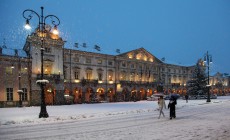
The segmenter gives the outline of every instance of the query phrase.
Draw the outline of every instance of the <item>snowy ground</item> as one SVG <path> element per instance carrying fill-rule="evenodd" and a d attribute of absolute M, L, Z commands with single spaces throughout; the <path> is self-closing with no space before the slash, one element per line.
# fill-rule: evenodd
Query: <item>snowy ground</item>
<path fill-rule="evenodd" d="M 183 100 L 178 100 L 176 114 L 177 112 L 177 118 L 169 121 L 169 110 L 167 109 L 163 110 L 167 117 L 158 118 L 159 113 L 157 109 L 157 101 L 126 102 L 112 103 L 71 105 L 57 106 L 47 106 L 47 111 L 50 117 L 39 119 L 38 116 L 40 111 L 40 107 L 7 108 L 0 108 L 0 140 L 24 139 L 51 140 L 63 139 L 70 140 L 108 140 L 164 140 L 168 139 L 177 140 L 230 140 L 230 96 L 225 96 L 211 101 L 210 103 L 206 103 L 206 100 L 191 100 L 187 103 Z M 167 99 L 165 104 L 168 104 Z"/>

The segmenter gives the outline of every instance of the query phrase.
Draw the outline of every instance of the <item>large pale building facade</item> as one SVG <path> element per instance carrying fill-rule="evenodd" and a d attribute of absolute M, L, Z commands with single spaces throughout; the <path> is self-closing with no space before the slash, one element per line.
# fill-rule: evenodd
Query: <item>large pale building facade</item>
<path fill-rule="evenodd" d="M 194 66 L 184 66 L 169 64 L 165 63 L 143 48 L 136 49 L 125 53 L 114 55 L 76 50 L 64 48 L 65 41 L 49 32 L 47 32 L 44 42 L 45 50 L 44 52 L 43 63 L 44 78 L 50 82 L 45 86 L 45 101 L 47 105 L 56 105 L 70 103 L 84 103 L 107 102 L 132 101 L 145 100 L 157 91 L 160 86 L 165 94 L 174 93 L 183 95 L 186 94 L 186 83 L 191 78 Z M 40 79 L 41 73 L 41 39 L 38 33 L 36 32 L 27 37 L 26 42 L 23 48 L 26 54 L 26 57 L 21 57 L 17 54 L 11 56 L 3 54 L 1 48 L 0 63 L 1 67 L 0 68 L 0 106 L 2 107 L 18 105 L 19 97 L 18 90 L 23 90 L 23 105 L 40 105 L 40 97 L 41 89 L 35 82 Z M 225 85 L 228 86 L 229 81 L 225 80 Z"/>

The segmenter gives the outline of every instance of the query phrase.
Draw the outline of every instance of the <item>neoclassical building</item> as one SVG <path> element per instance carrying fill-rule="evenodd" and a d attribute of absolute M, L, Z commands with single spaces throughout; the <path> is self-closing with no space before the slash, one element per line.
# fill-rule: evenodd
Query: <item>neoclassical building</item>
<path fill-rule="evenodd" d="M 55 35 L 50 32 L 46 32 L 44 43 L 45 48 L 43 62 L 44 79 L 48 80 L 49 82 L 45 87 L 45 101 L 47 105 L 56 105 L 70 103 L 83 103 L 106 102 L 131 101 L 145 100 L 145 99 L 158 91 L 159 87 L 162 88 L 165 94 L 171 93 L 186 94 L 186 83 L 191 77 L 194 67 L 195 66 L 184 66 L 169 64 L 165 63 L 143 48 L 132 50 L 128 52 L 116 55 L 112 55 L 100 53 L 90 52 L 64 48 L 65 41 L 62 40 L 59 36 Z M 41 40 L 39 32 L 35 32 L 27 37 L 25 44 L 23 48 L 24 58 L 19 55 L 16 49 L 14 55 L 7 55 L 3 53 L 3 48 L 1 48 L 0 53 L 0 107 L 11 106 L 18 106 L 19 96 L 18 92 L 23 90 L 22 96 L 23 104 L 28 106 L 33 105 L 40 105 L 40 95 L 41 91 L 40 86 L 35 83 L 41 78 Z M 229 81 L 227 81 L 226 86 L 228 86 Z M 216 82 L 213 79 L 213 84 Z"/>

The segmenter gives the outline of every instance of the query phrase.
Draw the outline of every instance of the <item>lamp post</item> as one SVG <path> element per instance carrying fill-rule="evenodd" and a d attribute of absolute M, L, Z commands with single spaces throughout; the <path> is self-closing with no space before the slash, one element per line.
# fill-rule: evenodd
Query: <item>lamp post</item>
<path fill-rule="evenodd" d="M 33 17 L 33 15 L 36 15 L 38 17 L 39 21 L 38 26 L 38 30 L 39 34 L 38 34 L 41 39 L 41 75 L 40 80 L 37 80 L 36 83 L 38 83 L 40 85 L 41 89 L 41 108 L 39 116 L 39 118 L 45 118 L 49 117 L 48 112 L 47 114 L 45 99 L 44 88 L 45 84 L 49 82 L 49 81 L 44 79 L 43 67 L 43 63 L 44 47 L 44 41 L 47 33 L 45 29 L 46 21 L 47 18 L 51 18 L 51 22 L 54 26 L 53 30 L 53 34 L 58 34 L 57 27 L 60 23 L 60 21 L 58 17 L 54 15 L 48 15 L 44 17 L 43 13 L 44 7 L 41 7 L 41 15 L 40 15 L 36 12 L 30 9 L 24 10 L 23 12 L 23 16 L 26 20 L 26 24 L 25 27 L 26 29 L 30 29 L 31 28 L 29 22 Z"/>
<path fill-rule="evenodd" d="M 210 91 L 209 87 L 210 89 L 209 81 L 209 67 L 211 62 L 212 64 L 212 57 L 209 53 L 208 55 L 208 50 L 204 57 L 204 62 L 208 63 L 207 64 L 208 72 L 208 84 L 207 82 L 208 91 L 207 102 L 211 102 L 210 97 L 210 92 L 209 89 Z"/>

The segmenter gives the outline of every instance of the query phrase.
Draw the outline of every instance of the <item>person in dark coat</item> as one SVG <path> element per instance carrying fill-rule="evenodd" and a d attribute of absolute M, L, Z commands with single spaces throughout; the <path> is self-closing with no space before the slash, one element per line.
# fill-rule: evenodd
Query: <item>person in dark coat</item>
<path fill-rule="evenodd" d="M 188 103 L 188 95 L 187 94 L 185 95 L 186 103 Z"/>
<path fill-rule="evenodd" d="M 171 97 L 168 105 L 168 108 L 170 108 L 170 119 L 171 119 L 173 118 L 171 117 L 176 118 L 176 112 L 175 112 L 177 101 L 176 99 L 172 97 L 172 99 Z"/>

